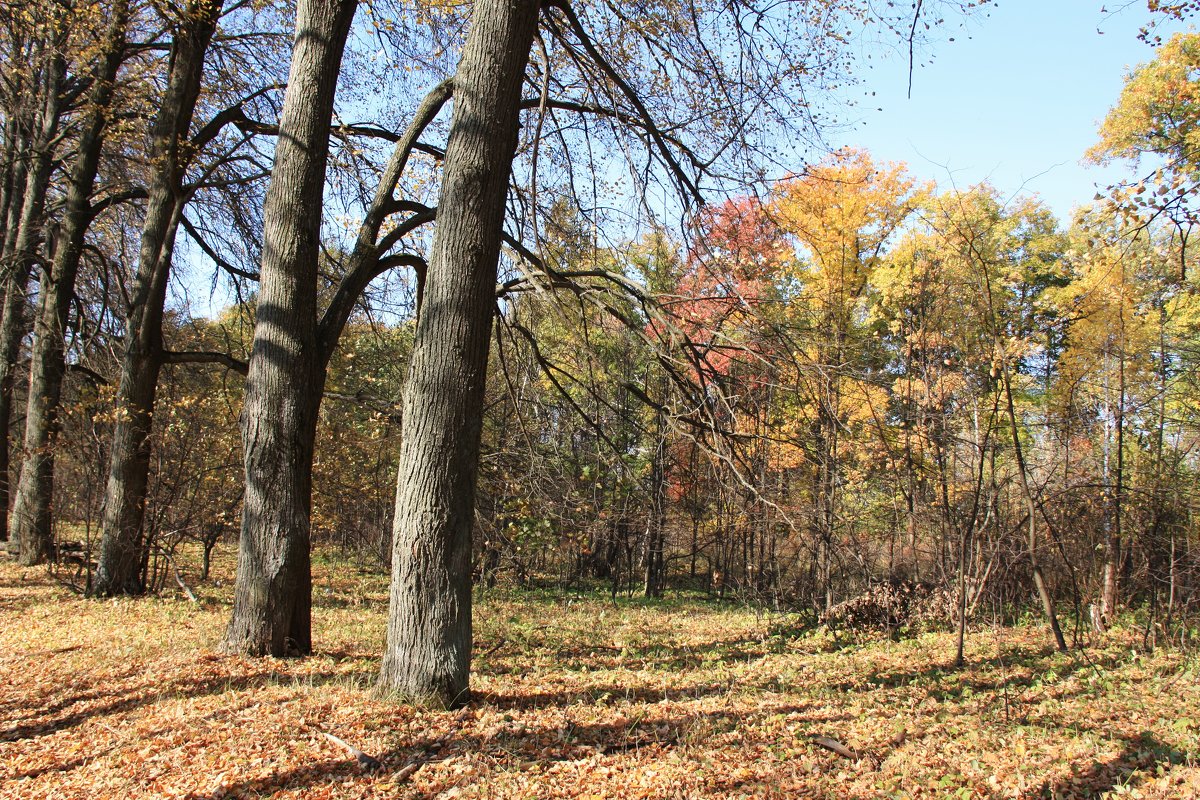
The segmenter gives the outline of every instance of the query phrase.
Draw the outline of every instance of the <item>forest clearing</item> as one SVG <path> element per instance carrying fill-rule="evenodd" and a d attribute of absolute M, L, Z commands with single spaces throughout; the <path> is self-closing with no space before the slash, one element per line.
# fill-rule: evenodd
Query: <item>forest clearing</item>
<path fill-rule="evenodd" d="M 1200 0 L 1001 2 L 960 0 L 0 0 L 0 797 L 51 799 L 334 797 L 1200 798 L 1200 36 Z"/>
<path fill-rule="evenodd" d="M 198 605 L 173 592 L 151 601 L 81 599 L 39 571 L 0 564 L 0 629 L 6 630 L 0 668 L 0 795 L 6 798 L 510 798 L 810 797 L 815 798 L 1182 798 L 1200 795 L 1200 661 L 1175 649 L 1145 650 L 1138 630 L 1121 626 L 1095 645 L 1057 654 L 1039 625 L 972 629 L 965 668 L 953 670 L 954 641 L 948 633 L 926 633 L 899 640 L 796 631 L 789 616 L 691 599 L 642 600 L 563 592 L 482 595 L 477 603 L 473 699 L 458 711 L 421 710 L 380 699 L 373 692 L 387 613 L 384 576 L 319 556 L 314 566 L 318 650 L 308 659 L 250 659 L 215 654 L 230 602 L 228 560 L 213 571 L 217 585 L 197 585 Z M 383 763 L 370 770 L 321 733 L 331 733 Z M 841 756 L 814 743 L 823 736 L 849 747 L 857 758 Z"/>

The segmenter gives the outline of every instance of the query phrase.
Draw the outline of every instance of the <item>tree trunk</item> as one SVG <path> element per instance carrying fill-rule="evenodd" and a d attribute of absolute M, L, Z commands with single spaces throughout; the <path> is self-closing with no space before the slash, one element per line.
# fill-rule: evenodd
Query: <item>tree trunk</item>
<path fill-rule="evenodd" d="M 1111 517 L 1106 526 L 1105 553 L 1102 582 L 1101 609 L 1100 615 L 1102 623 L 1106 628 L 1114 623 L 1119 598 L 1120 566 L 1122 562 L 1123 537 L 1122 532 L 1124 465 L 1124 412 L 1126 401 L 1125 353 L 1124 336 L 1124 315 L 1122 306 L 1119 335 L 1121 344 L 1118 356 L 1118 396 L 1114 415 L 1116 458 L 1116 465 L 1112 489 L 1110 509 Z"/>
<path fill-rule="evenodd" d="M 61 86 L 65 73 L 64 58 L 56 51 L 49 55 L 36 95 L 41 102 L 27 157 L 19 160 L 13 178 L 15 185 L 10 196 L 2 261 L 5 269 L 3 309 L 0 313 L 0 539 L 7 540 L 9 535 L 10 467 L 10 426 L 16 368 L 21 344 L 28 333 L 28 283 L 36 255 L 54 158 L 54 142 L 58 135 L 61 111 Z"/>
<path fill-rule="evenodd" d="M 410 700 L 448 706 L 466 701 L 471 649 L 471 540 L 483 401 L 505 201 L 517 141 L 520 92 L 540 9 L 536 0 L 480 0 L 473 6 L 470 27 L 455 79 L 455 98 L 435 232 L 412 359 L 403 399 L 404 432 L 401 447 L 393 541 L 393 560 L 387 640 L 380 678 L 381 689 Z"/>
<path fill-rule="evenodd" d="M 0 176 L 0 253 L 8 253 L 11 240 L 16 234 L 18 222 L 22 209 L 27 169 L 35 132 L 37 104 L 45 97 L 38 89 L 45 85 L 33 71 L 26 72 L 22 65 L 37 65 L 46 51 L 39 41 L 27 41 L 23 32 L 14 27 L 7 32 L 4 56 L 18 68 L 6 70 L 3 113 L 4 119 Z"/>
<path fill-rule="evenodd" d="M 65 368 L 65 331 L 87 229 L 93 218 L 90 202 L 104 140 L 117 72 L 125 54 L 128 0 L 117 0 L 109 10 L 111 17 L 88 99 L 88 110 L 79 139 L 64 202 L 64 210 L 52 263 L 41 271 L 38 308 L 32 349 L 24 447 L 26 451 L 10 525 L 20 547 L 20 562 L 27 566 L 47 560 L 52 544 L 51 506 L 53 497 L 54 455 L 58 429 L 58 414 Z"/>
<path fill-rule="evenodd" d="M 650 488 L 650 502 L 646 530 L 646 546 L 644 564 L 643 595 L 648 598 L 662 597 L 665 581 L 665 522 L 664 499 L 666 476 L 666 433 L 665 411 L 660 408 L 656 414 L 656 436 L 655 451 L 651 465 Z"/>
<path fill-rule="evenodd" d="M 11 178 L 17 184 L 6 199 L 8 206 L 5 210 L 6 226 L 3 246 L 0 250 L 0 263 L 5 275 L 3 282 L 3 306 L 0 312 L 0 541 L 8 541 L 8 522 L 10 457 L 9 442 L 13 385 L 20 344 L 25 334 L 25 306 L 30 263 L 28 259 L 14 259 L 11 246 L 19 235 L 19 218 L 23 215 L 19 209 L 24 206 L 25 185 L 28 178 L 27 159 L 23 158 Z"/>
<path fill-rule="evenodd" d="M 293 52 L 270 185 L 264 207 L 264 242 L 255 329 L 242 416 L 242 427 L 246 481 L 233 613 L 223 642 L 226 651 L 254 655 L 306 654 L 311 650 L 311 581 L 309 552 L 312 460 L 318 409 L 325 379 L 324 360 L 317 331 L 316 284 L 320 253 L 320 228 L 330 122 L 342 54 L 356 6 L 356 0 L 302 0 L 298 5 Z"/>
<path fill-rule="evenodd" d="M 1028 528 L 1027 551 L 1036 592 L 1059 651 L 1066 652 L 1068 648 L 1058 620 L 1052 595 L 1042 572 L 1037 552 L 1037 526 L 1036 522 L 1038 510 L 1030 482 L 1019 433 L 1011 385 L 1011 378 L 1007 364 L 1002 369 L 1003 388 L 1005 396 L 1006 408 L 1014 446 L 1014 453 L 1028 517 Z"/>
<path fill-rule="evenodd" d="M 92 589 L 96 595 L 140 594 L 147 588 L 140 568 L 149 544 L 142 529 L 150 462 L 150 439 L 158 379 L 162 364 L 162 321 L 176 233 L 185 200 L 182 185 L 184 165 L 180 146 L 188 133 L 201 85 L 204 57 L 221 12 L 221 0 L 199 0 L 188 5 L 174 39 L 167 88 L 151 133 L 150 160 L 154 167 L 142 232 L 138 267 L 129 311 L 120 381 L 114 405 L 116 410 L 102 523 L 102 536 L 98 564 Z"/>

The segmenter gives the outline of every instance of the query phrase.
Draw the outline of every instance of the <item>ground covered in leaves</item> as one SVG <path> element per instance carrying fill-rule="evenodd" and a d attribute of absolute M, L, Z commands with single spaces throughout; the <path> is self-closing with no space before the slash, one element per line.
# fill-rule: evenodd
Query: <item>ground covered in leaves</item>
<path fill-rule="evenodd" d="M 0 562 L 0 798 L 249 798 L 800 797 L 1200 797 L 1200 662 L 1176 650 L 1141 651 L 1139 636 L 1116 634 L 1088 649 L 1060 655 L 1047 648 L 1045 634 L 1037 628 L 974 630 L 969 638 L 969 668 L 952 670 L 953 638 L 931 633 L 907 641 L 833 642 L 829 636 L 791 632 L 788 618 L 691 600 L 654 604 L 560 595 L 491 594 L 477 600 L 475 700 L 453 713 L 418 710 L 379 699 L 372 691 L 386 621 L 386 579 L 346 564 L 317 559 L 314 657 L 301 660 L 249 660 L 216 653 L 232 594 L 227 580 L 197 587 L 200 603 L 172 597 L 138 600 L 84 600 L 40 570 Z M 331 733 L 383 762 L 370 771 L 321 733 Z M 846 757 L 820 746 L 815 737 L 829 738 L 852 752 Z"/>

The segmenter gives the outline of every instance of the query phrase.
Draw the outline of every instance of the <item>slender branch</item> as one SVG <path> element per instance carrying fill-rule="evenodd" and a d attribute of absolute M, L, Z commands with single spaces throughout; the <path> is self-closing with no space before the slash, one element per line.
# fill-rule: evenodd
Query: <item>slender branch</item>
<path fill-rule="evenodd" d="M 527 343 L 535 360 L 539 365 L 547 379 L 559 394 L 585 422 L 607 446 L 617 453 L 621 452 L 616 445 L 606 433 L 603 427 L 586 412 L 559 380 L 556 373 L 560 373 L 569 378 L 575 378 L 544 357 L 536 338 L 531 331 L 515 321 L 510 321 L 506 323 L 510 329 L 520 333 Z"/>
<path fill-rule="evenodd" d="M 271 84 L 249 95 L 234 105 L 224 109 L 217 114 L 198 130 L 196 134 L 192 137 L 191 144 L 194 151 L 198 151 L 218 136 L 223 128 L 230 124 L 237 124 L 240 129 L 245 125 L 254 126 L 259 124 L 247 117 L 244 112 L 244 105 L 269 92 L 284 88 L 284 84 Z"/>
<path fill-rule="evenodd" d="M 72 363 L 67 365 L 68 371 L 75 372 L 81 374 L 94 386 L 108 386 L 110 383 L 109 379 L 97 372 L 79 363 Z"/>
<path fill-rule="evenodd" d="M 351 258 L 351 267 L 340 283 L 318 326 L 318 338 L 326 360 L 331 355 L 355 302 L 373 279 L 394 266 L 412 266 L 423 274 L 424 259 L 412 254 L 399 254 L 381 259 L 378 254 L 387 252 L 393 244 L 417 228 L 434 220 L 436 216 L 436 209 L 429 209 L 407 219 L 386 235 L 379 246 L 372 247 L 369 252 L 359 252 L 357 247 Z"/>
<path fill-rule="evenodd" d="M 548 98 L 545 102 L 545 108 L 611 118 L 623 124 L 633 126 L 650 133 L 652 124 L 639 116 L 613 108 L 595 104 Z M 684 154 L 695 169 L 702 171 L 708 167 L 682 140 L 668 132 L 657 128 L 663 139 Z M 540 108 L 542 103 L 541 98 L 528 98 L 522 101 L 522 107 L 526 109 Z"/>
<path fill-rule="evenodd" d="M 187 234 L 214 263 L 221 269 L 234 276 L 254 281 L 258 281 L 261 277 L 258 273 L 245 270 L 235 266 L 220 256 L 203 238 L 186 216 L 181 216 L 179 221 Z"/>
<path fill-rule="evenodd" d="M 325 360 L 330 356 L 354 304 L 370 282 L 396 261 L 379 258 L 405 235 L 435 218 L 436 210 L 425 208 L 417 211 L 381 240 L 377 241 L 382 224 L 392 209 L 403 206 L 394 199 L 394 194 L 412 153 L 419 143 L 419 138 L 453 94 L 453 79 L 446 79 L 431 90 L 422 101 L 404 134 L 396 140 L 395 148 L 383 172 L 359 230 L 349 261 L 349 267 L 318 326 L 318 337 Z"/>
<path fill-rule="evenodd" d="M 660 154 L 667 166 L 681 186 L 699 205 L 704 205 L 704 200 L 697 186 L 684 171 L 671 151 L 661 131 L 655 123 L 652 116 L 634 89 L 602 55 L 592 42 L 569 3 L 564 0 L 556 5 L 566 17 L 570 27 L 591 59 L 614 83 L 645 122 L 645 130 L 657 146 Z"/>
<path fill-rule="evenodd" d="M 352 394 L 348 393 L 327 390 L 322 393 L 324 398 L 348 403 L 380 413 L 394 424 L 400 424 L 402 419 L 401 408 L 397 403 L 389 402 L 360 390 Z"/>

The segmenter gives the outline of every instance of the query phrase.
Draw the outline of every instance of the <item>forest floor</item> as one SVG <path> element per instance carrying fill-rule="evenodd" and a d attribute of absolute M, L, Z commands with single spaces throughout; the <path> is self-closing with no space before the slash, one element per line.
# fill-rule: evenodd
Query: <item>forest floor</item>
<path fill-rule="evenodd" d="M 38 569 L 0 562 L 0 798 L 41 798 L 411 797 L 440 798 L 959 797 L 1200 797 L 1200 658 L 1164 648 L 1144 653 L 1139 636 L 1117 632 L 1089 648 L 1058 655 L 1040 627 L 972 629 L 966 669 L 954 670 L 951 634 L 926 634 L 904 641 L 835 642 L 827 635 L 788 633 L 788 618 L 697 601 L 669 600 L 661 603 L 498 593 L 477 600 L 474 700 L 458 712 L 423 711 L 385 701 L 372 693 L 385 626 L 387 578 L 319 557 L 315 565 L 314 657 L 249 660 L 215 652 L 230 606 L 229 562 L 218 565 L 223 579 L 195 587 L 200 603 L 173 596 L 141 600 L 84 600 Z M 321 733 L 331 733 L 382 761 L 382 769 L 367 770 Z M 813 737 L 829 737 L 855 752 L 848 758 L 821 747 Z"/>

